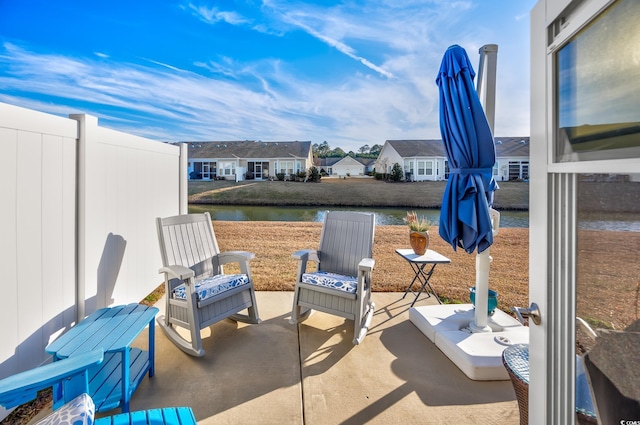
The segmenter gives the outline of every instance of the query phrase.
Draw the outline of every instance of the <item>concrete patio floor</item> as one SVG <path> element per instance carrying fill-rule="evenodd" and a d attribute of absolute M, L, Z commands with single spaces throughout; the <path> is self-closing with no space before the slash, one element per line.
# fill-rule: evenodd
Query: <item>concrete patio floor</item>
<path fill-rule="evenodd" d="M 293 292 L 257 292 L 257 300 L 262 324 L 248 325 L 225 320 L 203 331 L 205 356 L 201 358 L 190 357 L 175 347 L 156 325 L 156 375 L 145 379 L 132 397 L 131 410 L 183 405 L 192 407 L 199 424 L 390 424 L 519 424 L 516 397 L 510 381 L 471 381 L 430 341 L 407 319 L 412 296 L 402 300 L 402 293 L 373 293 L 376 310 L 369 333 L 361 345 L 352 346 L 353 322 L 318 312 L 298 326 L 289 324 Z M 419 301 L 416 305 L 428 305 L 436 301 L 432 298 Z M 163 315 L 164 299 L 157 304 Z"/>

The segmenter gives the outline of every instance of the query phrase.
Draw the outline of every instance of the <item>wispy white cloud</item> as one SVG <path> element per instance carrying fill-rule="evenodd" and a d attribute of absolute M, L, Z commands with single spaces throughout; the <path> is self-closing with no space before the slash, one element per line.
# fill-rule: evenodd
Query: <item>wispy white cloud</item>
<path fill-rule="evenodd" d="M 297 140 L 328 141 L 331 146 L 355 151 L 363 145 L 383 144 L 386 139 L 439 138 L 438 95 L 435 77 L 442 56 L 448 45 L 456 43 L 464 46 L 476 64 L 478 48 L 485 43 L 500 43 L 498 65 L 499 73 L 495 132 L 500 136 L 519 136 L 528 134 L 528 46 L 513 45 L 499 25 L 481 25 L 481 18 L 476 16 L 475 3 L 461 2 L 442 8 L 427 7 L 423 1 L 368 1 L 359 6 L 348 3 L 326 8 L 279 0 L 265 0 L 262 20 L 245 17 L 240 13 L 190 4 L 189 9 L 202 21 L 210 23 L 224 22 L 279 37 L 301 31 L 344 55 L 354 64 L 330 80 L 313 76 L 286 60 L 259 56 L 251 59 L 206 52 L 189 67 L 147 56 L 139 64 L 118 61 L 115 53 L 73 57 L 61 54 L 36 52 L 37 46 L 21 47 L 6 42 L 0 49 L 0 86 L 5 88 L 0 100 L 57 114 L 85 112 L 99 117 L 103 125 L 160 140 Z M 28 100 L 34 93 L 44 97 L 41 101 Z"/>
<path fill-rule="evenodd" d="M 193 73 L 167 66 L 149 67 L 59 56 L 38 54 L 13 46 L 0 57 L 1 66 L 9 66 L 11 76 L 0 76 L 0 85 L 12 87 L 14 91 L 45 94 L 56 101 L 51 104 L 40 102 L 37 109 L 55 113 L 63 111 L 78 112 L 74 104 L 87 101 L 87 110 L 81 111 L 95 115 L 122 130 L 126 128 L 126 123 L 114 121 L 113 116 L 101 114 L 104 106 L 122 108 L 121 119 L 132 122 L 150 119 L 152 124 L 147 128 L 131 124 L 130 129 L 132 133 L 164 140 L 256 139 L 269 140 L 305 140 L 316 139 L 329 140 L 337 146 L 342 146 L 342 141 L 351 141 L 343 148 L 354 151 L 363 144 L 383 143 L 389 136 L 384 127 L 390 125 L 389 118 L 404 116 L 407 127 L 397 134 L 404 136 L 411 126 L 422 129 L 414 133 L 415 138 L 428 131 L 417 115 L 416 101 L 421 102 L 420 98 L 411 94 L 411 90 L 389 80 L 381 92 L 378 81 L 357 79 L 338 87 L 328 87 L 320 83 L 309 83 L 281 70 L 274 62 L 268 71 L 264 67 L 260 76 L 254 68 L 256 89 L 248 89 L 249 84 L 209 79 Z M 172 123 L 174 128 L 160 131 L 160 124 Z M 43 63 L 58 64 L 48 68 L 43 67 Z M 391 106 L 386 99 L 398 98 Z"/>
<path fill-rule="evenodd" d="M 316 6 L 300 5 L 288 3 L 281 4 L 276 1 L 265 0 L 263 3 L 265 8 L 269 8 L 272 14 L 285 23 L 302 30 L 313 37 L 330 46 L 349 57 L 361 63 L 366 67 L 387 78 L 394 78 L 393 74 L 380 65 L 376 65 L 372 60 L 359 53 L 357 49 L 345 42 L 344 38 L 349 37 L 355 39 L 371 39 L 370 36 L 361 37 L 366 33 L 372 34 L 376 31 L 371 31 L 369 26 L 362 26 L 349 24 L 349 19 L 343 15 L 339 8 L 321 8 Z M 369 23 L 375 26 L 375 21 Z"/>
<path fill-rule="evenodd" d="M 314 37 L 335 48 L 342 53 L 360 62 L 367 67 L 388 78 L 393 78 L 393 74 L 374 64 L 372 62 L 361 56 L 357 55 L 355 49 L 337 40 L 331 38 L 323 34 L 300 22 L 294 20 L 290 20 L 291 23 L 301 28 Z"/>
<path fill-rule="evenodd" d="M 251 21 L 234 11 L 222 11 L 215 7 L 209 7 L 202 5 L 196 5 L 191 2 L 188 6 L 191 11 L 200 19 L 205 22 L 212 24 L 220 22 L 225 22 L 234 25 L 248 24 Z"/>

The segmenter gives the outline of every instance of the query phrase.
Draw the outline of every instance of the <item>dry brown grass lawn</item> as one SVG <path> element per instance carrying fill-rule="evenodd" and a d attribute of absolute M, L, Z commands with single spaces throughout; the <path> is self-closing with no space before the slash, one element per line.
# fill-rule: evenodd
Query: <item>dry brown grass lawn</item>
<path fill-rule="evenodd" d="M 613 328 L 621 329 L 639 317 L 638 301 L 640 284 L 638 277 L 637 254 L 640 249 L 640 233 L 581 230 L 579 234 L 577 247 L 579 252 L 578 274 L 579 278 L 577 313 L 591 320 L 601 322 Z M 322 223 L 282 222 L 239 222 L 213 221 L 214 228 L 221 250 L 244 250 L 256 253 L 256 257 L 251 263 L 256 289 L 263 291 L 293 291 L 297 262 L 290 257 L 294 251 L 307 248 L 317 248 Z M 529 228 L 501 228 L 491 248 L 492 262 L 490 268 L 489 287 L 499 293 L 499 308 L 509 313 L 512 306 L 527 306 L 529 302 Z M 403 292 L 413 276 L 410 266 L 394 252 L 396 248 L 409 248 L 408 231 L 405 226 L 376 226 L 374 249 L 375 268 L 372 277 L 372 290 L 383 292 Z M 468 254 L 460 249 L 456 252 L 438 236 L 438 228 L 430 229 L 430 247 L 451 259 L 451 264 L 437 266 L 430 283 L 438 294 L 449 302 L 469 303 L 469 288 L 475 285 L 475 254 Z"/>
<path fill-rule="evenodd" d="M 214 221 L 214 227 L 221 250 L 244 250 L 256 253 L 256 257 L 251 264 L 256 289 L 267 291 L 293 291 L 297 264 L 290 256 L 294 251 L 307 248 L 317 248 L 321 230 L 321 223 L 280 222 L 238 222 Z M 500 307 L 507 309 L 511 306 L 528 304 L 528 229 L 508 228 L 500 230 L 490 251 L 494 259 L 491 266 L 490 277 L 490 287 L 499 292 Z M 395 253 L 395 248 L 409 248 L 408 231 L 405 226 L 376 226 L 374 256 L 376 264 L 372 278 L 373 291 L 388 292 L 403 292 L 414 276 L 409 265 Z M 430 230 L 430 247 L 451 259 L 451 264 L 437 266 L 430 282 L 439 295 L 452 302 L 468 302 L 469 288 L 475 285 L 475 255 L 470 255 L 461 250 L 455 251 L 438 236 L 438 231 L 435 227 Z"/>

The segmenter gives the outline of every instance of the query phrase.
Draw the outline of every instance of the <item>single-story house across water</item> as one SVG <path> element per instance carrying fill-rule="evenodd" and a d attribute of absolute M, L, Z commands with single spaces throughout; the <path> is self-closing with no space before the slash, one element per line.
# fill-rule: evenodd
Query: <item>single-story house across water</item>
<path fill-rule="evenodd" d="M 373 164 L 376 159 L 346 156 L 344 157 L 315 158 L 314 161 L 315 166 L 322 172 L 329 176 L 345 177 L 348 176 L 362 176 L 369 175 L 373 170 Z"/>
<path fill-rule="evenodd" d="M 310 141 L 282 141 L 274 142 L 252 141 L 200 141 L 196 142 L 188 142 L 188 171 L 190 180 L 206 180 L 221 179 L 241 181 L 249 179 L 264 180 L 276 178 L 277 174 L 282 173 L 288 178 L 294 177 L 298 172 L 306 172 L 313 164 L 312 147 Z"/>
<path fill-rule="evenodd" d="M 449 175 L 449 166 L 442 140 L 436 139 L 429 140 L 387 140 L 384 145 L 375 163 L 375 172 L 381 174 L 390 174 L 393 166 L 396 162 L 401 165 L 404 173 L 404 179 L 408 181 L 434 181 L 447 180 Z M 529 180 L 529 137 L 495 137 L 496 158 L 493 173 L 497 181 L 519 180 Z"/>

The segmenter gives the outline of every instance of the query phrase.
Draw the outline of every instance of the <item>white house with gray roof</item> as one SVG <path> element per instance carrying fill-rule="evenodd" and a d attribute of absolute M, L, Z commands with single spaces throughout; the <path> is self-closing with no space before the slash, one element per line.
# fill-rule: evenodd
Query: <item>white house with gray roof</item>
<path fill-rule="evenodd" d="M 310 141 L 295 141 L 273 142 L 251 141 L 207 141 L 205 142 L 188 142 L 188 166 L 189 178 L 193 180 L 204 180 L 221 179 L 241 181 L 246 179 L 265 180 L 275 178 L 276 174 L 281 173 L 288 177 L 292 177 L 299 172 L 306 172 L 313 164 L 312 146 Z"/>
<path fill-rule="evenodd" d="M 448 179 L 449 171 L 448 161 L 442 140 L 436 139 L 429 140 L 387 140 L 384 145 L 375 163 L 375 173 L 390 174 L 394 164 L 398 163 L 403 167 L 405 181 L 438 181 Z M 529 179 L 529 137 L 495 137 L 496 157 L 496 163 L 494 167 L 494 175 L 497 181 Z"/>
<path fill-rule="evenodd" d="M 329 176 L 341 177 L 352 176 L 363 176 L 368 175 L 373 169 L 372 163 L 376 160 L 367 158 L 345 156 L 345 157 L 314 158 L 314 163 L 319 170 Z"/>

